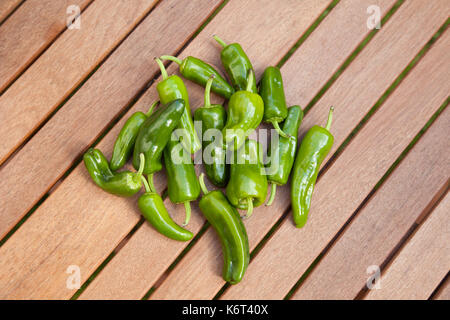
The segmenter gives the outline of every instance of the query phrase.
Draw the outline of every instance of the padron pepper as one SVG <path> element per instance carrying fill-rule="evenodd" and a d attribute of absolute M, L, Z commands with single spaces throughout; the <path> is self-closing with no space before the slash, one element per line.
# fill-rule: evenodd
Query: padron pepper
<path fill-rule="evenodd" d="M 250 79 L 248 79 L 249 71 L 254 69 L 248 57 L 242 48 L 240 44 L 234 43 L 228 45 L 221 39 L 216 35 L 212 36 L 223 48 L 221 52 L 221 60 L 224 67 L 228 75 L 233 86 L 236 91 L 247 90 L 257 94 L 256 80 L 254 74 L 252 74 Z M 253 83 L 249 86 L 248 85 L 249 80 Z"/>
<path fill-rule="evenodd" d="M 292 177 L 291 188 L 291 198 L 293 214 L 293 220 L 298 228 L 303 227 L 306 223 L 310 207 L 312 195 L 320 167 L 323 161 L 328 154 L 332 147 L 334 139 L 333 135 L 329 131 L 332 121 L 333 107 L 331 107 L 328 117 L 328 120 L 325 128 L 318 126 L 313 126 L 306 134 L 303 139 L 296 156 Z"/>
<path fill-rule="evenodd" d="M 281 73 L 279 68 L 271 66 L 266 68 L 263 74 L 260 85 L 260 95 L 264 102 L 264 112 L 263 121 L 271 123 L 280 136 L 287 138 L 289 136 L 279 128 L 279 122 L 282 122 L 286 118 L 288 113 L 285 96 Z"/>
<path fill-rule="evenodd" d="M 160 59 L 169 60 L 174 62 L 178 64 L 180 72 L 183 76 L 183 77 L 200 85 L 205 87 L 208 80 L 211 74 L 215 75 L 215 78 L 213 82 L 211 87 L 211 91 L 229 100 L 234 91 L 233 87 L 222 77 L 222 76 L 215 68 L 203 61 L 195 57 L 189 56 L 182 60 L 176 57 L 168 55 L 160 56 Z"/>
<path fill-rule="evenodd" d="M 165 104 L 177 99 L 183 99 L 185 103 L 185 109 L 178 125 L 178 129 L 182 129 L 183 131 L 182 135 L 179 135 L 183 147 L 192 154 L 201 148 L 201 144 L 197 135 L 192 118 L 187 89 L 182 79 L 176 75 L 172 75 L 169 77 L 163 63 L 159 58 L 154 58 L 160 68 L 163 80 L 157 84 L 157 89 L 161 103 Z"/>
<path fill-rule="evenodd" d="M 210 89 L 214 79 L 215 75 L 213 74 L 208 81 L 206 86 L 204 98 L 204 106 L 197 109 L 194 113 L 194 121 L 201 121 L 201 131 L 203 150 L 203 161 L 206 173 L 211 182 L 218 187 L 224 187 L 228 181 L 229 175 L 229 165 L 226 164 L 226 154 L 222 142 L 222 136 L 215 136 L 214 134 L 221 131 L 224 128 L 226 120 L 226 112 L 224 106 L 216 104 L 211 105 L 210 100 Z"/>
<path fill-rule="evenodd" d="M 114 145 L 112 156 L 110 162 L 110 166 L 111 170 L 115 171 L 123 167 L 130 157 L 131 155 L 141 126 L 145 121 L 151 114 L 154 108 L 159 102 L 158 100 L 152 104 L 147 113 L 144 113 L 139 111 L 134 113 L 129 117 L 120 131 Z"/>
<path fill-rule="evenodd" d="M 239 209 L 247 210 L 246 218 L 250 217 L 254 207 L 260 206 L 266 199 L 268 188 L 268 184 L 264 166 L 262 162 L 261 145 L 254 140 L 247 139 L 242 147 L 234 153 L 234 160 L 231 164 L 230 179 L 226 189 L 226 195 L 232 205 Z"/>
<path fill-rule="evenodd" d="M 219 237 L 222 246 L 223 258 L 223 279 L 231 284 L 236 284 L 241 281 L 249 263 L 250 254 L 249 253 L 249 246 L 247 232 L 238 212 L 228 201 L 224 194 L 220 191 L 216 190 L 209 192 L 204 183 L 204 175 L 200 174 L 200 185 L 204 194 L 199 203 L 199 207 L 207 220 L 215 230 Z"/>
<path fill-rule="evenodd" d="M 178 140 L 170 140 L 164 150 L 164 160 L 168 183 L 168 187 L 167 187 L 169 198 L 174 204 L 184 203 L 186 214 L 184 225 L 187 225 L 190 219 L 191 212 L 190 201 L 196 200 L 200 193 L 200 187 L 195 170 L 190 154 L 187 154 Z"/>
<path fill-rule="evenodd" d="M 154 175 L 149 175 L 149 183 L 142 177 L 146 192 L 138 198 L 138 206 L 145 219 L 160 233 L 172 239 L 179 241 L 187 241 L 193 238 L 192 232 L 181 227 L 173 221 L 164 205 L 164 203 L 160 195 L 156 191 L 152 180 Z"/>
<path fill-rule="evenodd" d="M 287 183 L 294 163 L 297 147 L 298 131 L 303 118 L 303 112 L 300 106 L 295 106 L 289 107 L 287 117 L 283 124 L 283 131 L 290 136 L 287 138 L 279 136 L 278 145 L 275 147 L 271 146 L 268 151 L 268 157 L 270 160 L 266 166 L 268 180 L 271 185 L 271 190 L 270 197 L 266 205 L 271 205 L 275 198 L 277 185 L 281 186 Z"/>
<path fill-rule="evenodd" d="M 135 195 L 142 187 L 142 174 L 144 167 L 144 155 L 140 154 L 141 161 L 141 165 L 138 172 L 123 171 L 118 173 L 113 173 L 110 168 L 107 160 L 100 150 L 91 148 L 83 156 L 84 163 L 93 181 L 102 189 L 112 194 L 127 197 Z"/>
<path fill-rule="evenodd" d="M 145 157 L 145 164 L 143 172 L 145 174 L 151 174 L 162 169 L 161 157 L 164 149 L 170 139 L 172 133 L 178 124 L 185 109 L 185 102 L 181 99 L 177 99 L 159 108 L 142 124 L 135 142 L 133 158 L 133 166 L 136 168 L 140 167 L 140 159 L 139 155 L 143 153 Z"/>
<path fill-rule="evenodd" d="M 264 104 L 262 98 L 256 93 L 251 92 L 250 87 L 251 89 L 254 77 L 251 69 L 248 76 L 248 86 L 246 90 L 238 91 L 233 94 L 228 104 L 228 112 L 226 124 L 222 131 L 224 139 L 224 143 L 227 147 L 234 147 L 234 150 L 239 149 L 243 144 L 247 136 L 258 127 L 262 120 L 264 112 Z"/>

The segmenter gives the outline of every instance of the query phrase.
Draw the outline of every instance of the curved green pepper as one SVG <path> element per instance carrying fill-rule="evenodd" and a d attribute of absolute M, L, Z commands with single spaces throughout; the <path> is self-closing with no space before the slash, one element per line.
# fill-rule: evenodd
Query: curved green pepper
<path fill-rule="evenodd" d="M 235 157 L 234 162 L 230 165 L 231 169 L 229 182 L 226 188 L 226 194 L 231 204 L 240 209 L 247 210 L 246 218 L 250 217 L 254 207 L 261 205 L 266 199 L 268 188 L 268 184 L 264 166 L 262 162 L 261 153 L 261 147 L 259 143 L 254 140 L 247 139 L 242 147 L 234 153 Z"/>
<path fill-rule="evenodd" d="M 231 44 L 227 45 L 222 39 L 215 35 L 213 37 L 223 48 L 221 52 L 221 60 L 224 67 L 228 75 L 233 86 L 236 91 L 247 90 L 257 94 L 256 79 L 253 73 L 250 79 L 252 83 L 249 87 L 248 84 L 249 81 L 248 77 L 249 71 L 254 69 L 248 57 L 242 48 L 240 44 L 236 43 Z"/>
<path fill-rule="evenodd" d="M 293 213 L 293 218 L 297 228 L 303 227 L 306 223 L 310 207 L 312 194 L 320 167 L 323 161 L 331 149 L 334 141 L 333 137 L 329 130 L 331 126 L 333 107 L 330 110 L 327 123 L 325 128 L 318 126 L 314 126 L 308 131 L 303 139 L 296 156 L 292 178 L 291 189 L 291 198 Z"/>
<path fill-rule="evenodd" d="M 146 120 L 141 126 L 135 144 L 133 158 L 133 166 L 137 169 L 140 165 L 140 158 L 139 156 L 142 152 L 145 156 L 145 165 L 143 173 L 146 174 L 151 174 L 162 169 L 161 157 L 164 149 L 170 139 L 172 133 L 176 126 L 177 126 L 185 108 L 185 102 L 181 99 L 177 99 L 161 107 L 150 116 Z"/>
<path fill-rule="evenodd" d="M 248 236 L 244 225 L 236 209 L 229 203 L 227 199 L 221 191 L 217 190 L 209 192 L 204 183 L 204 175 L 200 174 L 200 184 L 204 194 L 199 203 L 200 209 L 208 221 L 216 231 L 221 242 L 224 262 L 223 269 L 223 279 L 232 284 L 236 284 L 240 282 L 248 266 L 250 257 L 249 250 Z"/>
<path fill-rule="evenodd" d="M 220 131 L 224 128 L 226 119 L 226 113 L 225 108 L 221 105 L 211 105 L 210 100 L 210 91 L 211 85 L 214 79 L 214 74 L 208 81 L 205 89 L 204 106 L 197 109 L 194 113 L 194 120 L 202 123 L 201 129 L 202 128 L 201 136 L 203 137 L 202 143 L 203 147 L 203 158 L 206 174 L 213 184 L 220 187 L 224 187 L 228 181 L 229 177 L 229 167 L 226 163 L 226 155 L 223 147 L 222 140 L 218 141 L 209 141 L 208 137 L 203 136 L 209 129 L 215 129 Z M 210 148 L 214 148 L 210 152 Z M 208 156 L 204 156 L 206 152 Z"/>
<path fill-rule="evenodd" d="M 164 150 L 164 159 L 168 183 L 168 194 L 171 201 L 176 204 L 184 203 L 186 212 L 186 216 L 184 225 L 187 225 L 190 219 L 191 210 L 190 205 L 190 201 L 196 200 L 200 193 L 200 187 L 192 160 L 190 156 L 186 156 L 178 140 L 170 140 Z"/>
<path fill-rule="evenodd" d="M 144 113 L 139 111 L 132 114 L 128 119 L 122 128 L 115 142 L 113 151 L 112 156 L 110 162 L 110 166 L 111 170 L 115 171 L 123 167 L 130 157 L 132 153 L 134 146 L 136 140 L 141 126 L 145 121 L 151 114 L 154 108 L 160 101 L 155 101 L 151 106 L 147 113 Z"/>
<path fill-rule="evenodd" d="M 279 122 L 282 122 L 287 116 L 288 111 L 287 108 L 282 78 L 281 73 L 279 68 L 270 66 L 271 67 L 266 68 L 261 79 L 260 90 L 260 95 L 264 102 L 264 113 L 263 120 L 272 124 L 279 134 L 281 136 L 286 138 L 289 136 L 279 128 Z"/>
<path fill-rule="evenodd" d="M 270 197 L 266 205 L 270 206 L 275 198 L 277 185 L 285 185 L 288 181 L 290 173 L 294 163 L 297 147 L 298 131 L 303 118 L 303 112 L 300 106 L 296 106 L 289 107 L 287 117 L 283 124 L 283 131 L 291 137 L 287 138 L 279 136 L 279 142 L 277 147 L 273 149 L 274 153 L 272 155 L 272 148 L 269 148 L 268 152 L 268 156 L 270 160 L 266 166 L 268 172 L 267 177 L 268 180 L 271 184 L 271 192 Z M 271 167 L 275 165 L 275 169 Z M 275 164 L 273 159 L 276 159 Z"/>
<path fill-rule="evenodd" d="M 157 89 L 161 103 L 165 104 L 177 99 L 183 99 L 185 103 L 185 109 L 178 125 L 178 129 L 183 129 L 184 133 L 180 140 L 184 148 L 192 154 L 201 148 L 201 144 L 198 137 L 193 123 L 187 90 L 181 78 L 176 75 L 168 76 L 167 72 L 162 62 L 159 58 L 155 58 L 155 60 L 160 67 L 163 80 L 157 84 Z"/>
<path fill-rule="evenodd" d="M 222 76 L 215 68 L 203 61 L 195 57 L 189 56 L 182 60 L 174 56 L 164 55 L 159 58 L 172 61 L 176 63 L 180 66 L 179 70 L 183 77 L 200 85 L 205 87 L 208 80 L 211 74 L 215 75 L 214 81 L 210 90 L 229 100 L 234 91 L 233 87 L 222 77 Z"/>
<path fill-rule="evenodd" d="M 164 205 L 163 201 L 160 195 L 156 192 L 152 181 L 153 177 L 150 174 L 150 187 L 144 177 L 142 177 L 146 191 L 138 200 L 138 206 L 145 219 L 160 233 L 172 239 L 179 241 L 187 241 L 193 238 L 193 233 L 181 227 L 173 221 Z"/>
<path fill-rule="evenodd" d="M 253 71 L 250 70 L 247 90 L 242 91 L 238 91 L 234 94 L 232 96 L 228 104 L 228 108 L 227 123 L 222 131 L 225 145 L 228 147 L 234 147 L 236 150 L 240 148 L 249 134 L 258 127 L 262 120 L 264 112 L 264 103 L 261 97 L 256 93 L 252 93 L 249 88 L 252 86 L 253 80 Z"/>
<path fill-rule="evenodd" d="M 142 164 L 139 168 L 138 172 L 125 171 L 117 173 L 113 173 L 110 168 L 107 160 L 100 150 L 91 148 L 83 156 L 84 163 L 93 181 L 102 189 L 112 194 L 127 197 L 135 195 L 142 187 L 142 181 L 141 179 L 145 161 L 143 156 L 141 153 Z"/>

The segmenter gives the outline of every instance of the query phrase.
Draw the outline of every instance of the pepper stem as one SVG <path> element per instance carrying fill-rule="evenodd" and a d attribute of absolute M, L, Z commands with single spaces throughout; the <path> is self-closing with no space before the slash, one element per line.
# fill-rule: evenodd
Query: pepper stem
<path fill-rule="evenodd" d="M 288 140 L 291 136 L 283 132 L 279 126 L 279 123 L 276 121 L 271 121 L 272 124 L 274 128 L 280 136 L 285 137 L 283 138 L 288 138 Z"/>
<path fill-rule="evenodd" d="M 251 198 L 247 198 L 247 212 L 245 216 L 243 217 L 246 219 L 250 218 L 253 212 L 253 199 Z"/>
<path fill-rule="evenodd" d="M 185 226 L 189 223 L 191 215 L 191 210 L 190 201 L 186 201 L 184 202 L 185 210 L 185 215 L 186 213 L 185 219 L 185 223 L 184 221 L 183 226 Z"/>
<path fill-rule="evenodd" d="M 151 174 L 149 174 L 148 177 L 149 189 L 150 187 L 151 192 L 156 193 L 156 189 L 154 185 L 153 177 L 153 173 Z"/>
<path fill-rule="evenodd" d="M 143 153 L 140 153 L 139 158 L 140 156 L 140 161 L 139 168 L 137 174 L 141 176 L 142 176 L 143 171 L 144 169 L 145 161 L 145 157 Z"/>
<path fill-rule="evenodd" d="M 204 95 L 204 107 L 207 108 L 211 107 L 210 98 L 210 93 L 212 84 L 214 80 L 215 76 L 214 74 L 211 74 L 206 84 Z"/>
<path fill-rule="evenodd" d="M 246 91 L 252 91 L 253 81 L 254 77 L 254 73 L 252 69 L 250 69 L 248 73 L 247 80 L 247 81 Z"/>
<path fill-rule="evenodd" d="M 155 107 L 159 102 L 160 101 L 155 101 L 150 107 L 147 112 L 146 115 L 148 118 L 151 115 Z"/>
<path fill-rule="evenodd" d="M 266 202 L 266 206 L 270 206 L 273 202 L 275 198 L 276 193 L 276 189 L 277 185 L 274 183 L 272 183 L 271 186 L 271 191 L 269 199 L 267 203 Z"/>
<path fill-rule="evenodd" d="M 199 177 L 199 183 L 202 191 L 204 195 L 208 194 L 209 192 L 205 184 L 204 179 L 204 173 L 201 173 Z"/>
<path fill-rule="evenodd" d="M 150 193 L 151 191 L 150 187 L 149 186 L 147 179 L 143 176 L 141 176 L 141 179 L 144 185 L 144 187 L 146 191 L 146 193 Z"/>
<path fill-rule="evenodd" d="M 331 126 L 333 115 L 334 108 L 335 107 L 331 106 L 329 111 L 328 118 L 325 129 L 329 131 Z"/>
<path fill-rule="evenodd" d="M 225 48 L 227 45 L 221 38 L 216 35 L 213 35 L 213 37 L 221 46 Z"/>
<path fill-rule="evenodd" d="M 166 69 L 163 63 L 159 58 L 156 57 L 154 58 L 160 69 L 162 76 L 163 80 L 165 80 L 168 76 Z"/>
<path fill-rule="evenodd" d="M 173 61 L 174 62 L 180 65 L 181 65 L 183 61 L 180 59 L 176 57 L 168 55 L 164 55 L 160 57 L 160 59 Z"/>

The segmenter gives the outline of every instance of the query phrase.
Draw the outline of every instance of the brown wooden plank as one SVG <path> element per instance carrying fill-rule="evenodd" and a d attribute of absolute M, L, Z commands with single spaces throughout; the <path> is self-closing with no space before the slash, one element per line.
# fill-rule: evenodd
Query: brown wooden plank
<path fill-rule="evenodd" d="M 122 109 L 143 87 L 159 70 L 153 60 L 154 55 L 166 53 L 175 53 L 208 15 L 216 8 L 220 0 L 216 0 L 215 5 L 202 6 L 198 12 L 181 12 L 186 3 L 182 2 L 175 6 L 173 2 L 162 3 L 154 10 L 160 17 L 154 17 L 153 13 L 145 19 L 73 97 L 65 105 L 10 161 L 0 168 L 1 190 L 3 194 L 4 205 L 0 208 L 0 236 L 1 238 L 48 190 L 55 183 L 80 155 L 97 137 Z M 169 17 L 174 20 L 176 16 L 192 20 L 190 27 L 177 30 L 181 25 L 160 19 Z M 17 176 L 21 176 L 22 182 L 30 187 L 24 188 L 16 183 Z M 193 10 L 198 3 L 193 1 L 187 8 Z M 27 174 L 23 175 L 25 169 Z"/>
<path fill-rule="evenodd" d="M 427 121 L 446 99 L 450 88 L 450 83 L 444 84 L 450 62 L 448 50 L 450 35 L 448 31 L 411 72 L 401 85 L 380 108 L 347 147 L 340 156 L 317 182 L 307 225 L 302 230 L 295 227 L 290 216 L 282 222 L 277 230 L 250 264 L 246 276 L 241 285 L 232 287 L 221 297 L 224 299 L 242 298 L 253 299 L 257 298 L 278 299 L 283 298 L 340 229 L 367 196 L 373 187 Z M 370 53 L 373 48 L 366 48 L 359 61 L 355 61 L 350 68 L 358 66 L 360 62 L 365 62 L 366 70 L 370 71 L 370 62 L 374 63 L 381 69 L 382 60 L 366 60 L 365 52 Z M 351 109 L 350 104 L 342 105 L 337 94 L 336 112 L 337 115 Z M 385 32 L 397 22 L 414 17 L 412 13 L 407 15 L 396 16 L 396 20 L 385 26 Z M 383 56 L 387 58 L 388 46 L 379 47 Z M 339 128 L 340 124 L 337 119 L 332 129 L 332 133 Z M 371 91 L 366 91 L 366 99 L 370 98 L 369 93 L 374 94 L 372 86 Z M 372 76 L 371 81 L 379 81 L 372 72 L 368 74 Z M 394 34 L 390 34 L 393 41 L 399 41 Z M 396 31 L 404 34 L 405 28 L 400 28 Z M 260 275 L 271 275 L 262 281 Z M 341 96 L 348 94 L 348 89 L 341 92 Z M 431 15 L 439 14 L 435 7 Z M 379 33 L 379 39 L 389 34 Z M 446 18 L 441 15 L 438 19 L 443 22 Z M 355 74 L 347 72 L 348 77 Z M 425 10 L 419 14 L 425 14 Z"/>
<path fill-rule="evenodd" d="M 0 249 L 0 298 L 69 298 L 76 290 L 66 288 L 66 281 L 68 276 L 65 272 L 68 266 L 75 265 L 80 266 L 83 283 L 138 221 L 139 217 L 135 199 L 125 199 L 111 196 L 100 190 L 93 184 L 81 163 Z M 76 153 L 80 152 L 110 120 L 132 97 L 156 72 L 157 67 L 151 58 L 156 55 L 167 53 L 175 53 L 220 3 L 219 1 L 205 3 L 201 0 L 166 0 L 157 6 L 150 16 L 145 19 L 83 87 L 53 119 L 39 132 L 41 140 L 29 150 L 40 151 L 36 149 L 56 143 L 53 147 L 61 157 L 54 162 L 67 169 Z M 116 130 L 103 140 L 110 149 L 117 132 Z M 44 178 L 45 170 L 35 177 L 35 183 Z M 22 202 L 29 188 L 23 188 L 23 193 L 19 196 Z M 52 162 L 53 157 L 39 156 L 34 160 L 41 158 Z M 35 168 L 44 167 L 45 161 L 41 160 Z M 58 128 L 60 135 L 52 136 L 51 132 L 58 132 Z M 32 146 L 34 139 L 26 147 Z M 64 123 L 69 128 L 64 130 Z M 32 174 L 32 170 L 26 174 Z"/>
<path fill-rule="evenodd" d="M 385 90 L 396 76 L 414 55 L 414 50 L 418 50 L 429 38 L 437 25 L 429 26 L 422 25 L 417 28 L 427 32 L 418 38 L 412 36 L 400 43 L 396 39 L 403 28 L 410 28 L 408 20 L 401 17 L 410 17 L 418 8 L 405 7 L 393 16 L 403 22 L 392 26 L 386 25 L 367 48 L 361 54 L 324 97 L 321 102 L 308 113 L 304 121 L 310 119 L 322 119 L 326 117 L 327 110 L 332 100 L 335 106 L 346 106 L 336 113 L 340 117 L 347 117 L 348 121 L 344 123 L 335 120 L 333 126 L 333 133 L 335 137 L 335 150 Z M 151 297 L 156 299 L 163 298 L 185 299 L 194 298 L 212 298 L 224 283 L 220 273 L 221 264 L 220 245 L 216 237 L 209 235 L 205 240 L 201 238 L 170 275 L 155 292 Z M 338 29 L 353 32 L 354 28 L 345 25 L 344 21 L 352 21 L 343 12 L 335 15 L 335 10 L 339 10 L 340 3 L 295 54 L 290 59 L 288 63 L 293 66 L 294 61 L 309 61 L 303 53 L 311 54 L 311 61 L 321 52 L 323 56 L 319 60 L 333 59 L 334 55 L 346 56 L 331 50 L 322 50 L 320 43 L 333 43 L 326 39 L 327 29 L 320 28 L 339 25 Z M 251 249 L 259 242 L 281 216 L 290 203 L 288 187 L 282 187 L 277 194 L 277 198 L 271 207 L 258 207 L 249 221 L 245 222 L 247 228 Z M 302 95 L 298 96 L 294 87 L 290 87 L 286 93 L 289 103 L 294 105 L 297 101 L 289 97 L 296 96 L 304 106 L 309 100 L 302 101 Z M 292 78 L 285 78 L 287 83 L 300 82 L 308 82 L 311 74 L 294 74 Z M 371 94 L 361 98 L 361 92 L 365 92 L 364 87 L 367 77 L 372 79 Z M 374 61 L 387 61 L 394 60 L 398 62 L 392 70 L 392 65 L 373 65 L 369 62 Z M 405 45 L 415 49 L 406 56 L 403 49 Z M 313 73 L 312 82 L 316 81 L 316 77 L 326 79 L 323 75 Z M 388 53 L 380 52 L 379 47 L 390 46 Z M 302 48 L 310 45 L 309 40 L 316 46 L 316 50 Z M 358 39 L 344 32 L 342 39 L 350 38 Z M 195 278 L 203 278 L 205 282 L 188 281 Z M 315 40 L 315 35 L 320 31 L 320 41 Z M 184 274 L 190 274 L 193 278 L 185 279 Z M 326 25 L 328 20 L 333 18 L 333 24 Z M 360 11 L 367 7 L 367 1 L 366 6 L 361 3 Z M 418 24 L 427 24 L 426 20 L 421 20 Z M 349 54 L 352 47 L 350 43 L 347 48 Z M 345 41 L 333 37 L 335 42 Z M 338 91 L 332 89 L 336 85 L 340 87 Z M 303 127 L 302 133 L 311 126 Z M 356 102 L 347 105 L 347 100 Z M 204 260 L 203 255 L 209 256 Z M 356 31 L 358 23 L 355 22 Z M 281 70 L 284 74 L 285 67 Z M 359 23 L 365 23 L 362 19 Z M 317 123 L 325 123 L 321 120 Z M 339 63 L 338 59 L 335 64 Z"/>
<path fill-rule="evenodd" d="M 0 128 L 0 165 L 9 156 L 82 81 L 132 29 L 151 8 L 156 4 L 157 0 L 136 0 L 131 6 L 128 0 L 120 0 L 113 3 L 107 0 L 100 0 L 95 2 L 83 13 L 80 29 L 69 30 L 63 34 L 52 45 L 0 98 L 0 117 L 2 121 Z"/>
<path fill-rule="evenodd" d="M 23 1 L 21 0 L 2 0 L 0 3 L 0 23 Z"/>
<path fill-rule="evenodd" d="M 434 203 L 436 196 L 442 196 L 442 191 L 448 187 L 448 179 L 450 175 L 450 154 L 441 151 L 450 149 L 450 140 L 446 138 L 450 133 L 450 110 L 448 107 L 444 112 L 414 147 L 370 201 L 361 211 L 341 237 L 326 254 L 292 297 L 294 299 L 354 299 L 368 280 L 367 268 L 372 265 L 381 266 L 386 259 L 421 214 L 429 210 L 429 206 Z"/>
<path fill-rule="evenodd" d="M 324 1 L 309 0 L 301 3 L 294 1 L 285 1 L 281 3 L 275 3 L 271 1 L 252 0 L 244 3 L 237 1 L 229 3 L 183 52 L 182 56 L 191 55 L 198 56 L 220 66 L 219 48 L 211 38 L 212 34 L 220 32 L 221 37 L 230 41 L 239 41 L 243 46 L 250 57 L 261 57 L 253 60 L 256 73 L 260 74 L 266 66 L 279 60 L 300 36 L 328 5 L 328 0 Z M 141 298 L 152 285 L 161 275 L 187 244 L 170 241 L 155 232 L 149 225 L 142 226 L 127 244 L 90 285 L 79 299 L 95 299 Z M 187 82 L 191 104 L 194 109 L 203 103 L 203 88 Z M 197 232 L 203 224 L 204 220 L 196 204 L 192 206 L 193 215 L 189 228 L 192 232 Z M 155 98 L 154 91 L 151 87 L 134 108 L 143 108 Z M 267 10 L 276 12 L 277 16 L 269 18 L 281 21 L 276 28 L 262 20 Z M 166 199 L 166 205 L 176 218 L 182 219 L 184 210 L 181 206 L 175 207 Z M 240 12 L 253 12 L 246 21 L 247 28 L 243 29 L 239 26 L 242 17 Z M 111 142 L 105 148 L 109 153 L 112 146 Z M 174 71 L 175 66 L 171 65 L 169 73 Z M 304 19 L 298 19 L 299 13 Z M 157 180 L 165 184 L 165 180 Z M 259 55 L 264 50 L 264 56 Z"/>
<path fill-rule="evenodd" d="M 450 300 L 450 281 L 448 278 L 447 280 L 443 285 L 437 293 L 435 297 L 432 299 L 439 300 Z"/>
<path fill-rule="evenodd" d="M 416 299 L 427 300 L 436 287 L 447 273 L 450 269 L 450 246 L 449 242 L 450 226 L 449 211 L 450 213 L 450 195 L 447 195 L 439 204 L 406 245 L 395 259 L 387 270 L 382 273 L 380 285 L 380 289 L 376 290 L 370 290 L 365 298 L 370 300 L 385 299 L 407 300 Z M 447 120 L 447 129 L 449 128 Z"/>
<path fill-rule="evenodd" d="M 68 16 L 65 12 L 69 5 L 76 5 L 82 10 L 93 0 L 65 0 L 61 1 L 45 0 L 31 0 L 25 2 L 0 28 L 0 70 L 0 92 L 4 90 L 42 51 L 66 28 L 66 21 Z"/>

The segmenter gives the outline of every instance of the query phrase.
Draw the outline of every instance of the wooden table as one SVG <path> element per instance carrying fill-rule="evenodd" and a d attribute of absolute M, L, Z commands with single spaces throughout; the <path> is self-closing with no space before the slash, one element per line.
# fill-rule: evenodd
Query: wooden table
<path fill-rule="evenodd" d="M 332 0 L 226 0 L 58 0 L 2 0 L 0 6 L 0 239 L 0 298 L 5 299 L 314 299 L 450 299 L 450 198 L 448 194 L 450 171 L 450 113 L 449 106 L 450 78 L 449 0 Z M 190 243 L 180 243 L 163 237 L 142 220 L 135 201 L 108 195 L 93 184 L 80 158 L 89 147 L 98 146 L 109 158 L 117 132 L 131 113 L 145 109 L 158 97 L 154 86 L 161 76 L 153 57 L 168 53 L 182 58 L 192 54 L 220 67 L 219 47 L 212 38 L 213 33 L 241 44 L 251 59 L 258 78 L 267 65 L 280 65 L 289 105 L 300 104 L 306 112 L 299 136 L 315 124 L 324 124 L 330 104 L 336 106 L 332 131 L 336 141 L 320 172 L 307 225 L 302 229 L 295 229 L 290 213 L 289 186 L 281 187 L 272 207 L 260 206 L 246 223 L 253 258 L 242 283 L 228 287 L 221 278 L 222 256 L 217 236 L 206 224 L 195 202 L 189 229 L 197 235 Z M 203 88 L 187 81 L 192 109 L 202 104 Z M 179 223 L 183 220 L 184 206 L 174 206 L 166 199 L 167 208 Z M 167 187 L 164 172 L 155 176 L 156 188 L 162 192 Z M 168 73 L 177 73 L 177 65 L 169 63 Z M 382 19 L 380 29 L 375 28 L 377 13 Z M 71 19 L 80 10 L 80 20 Z M 224 102 L 215 95 L 214 102 Z"/>

